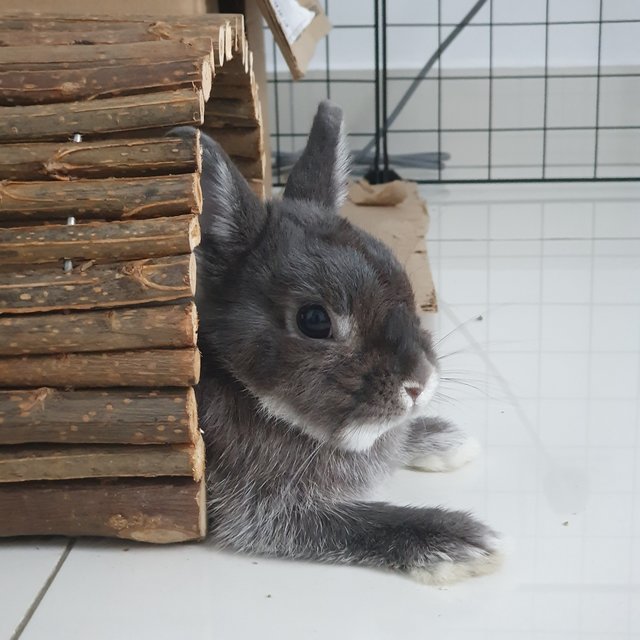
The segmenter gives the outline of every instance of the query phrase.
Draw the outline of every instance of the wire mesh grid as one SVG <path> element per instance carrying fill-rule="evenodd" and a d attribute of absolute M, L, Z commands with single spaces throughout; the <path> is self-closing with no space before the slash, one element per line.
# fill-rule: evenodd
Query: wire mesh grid
<path fill-rule="evenodd" d="M 381 181 L 390 170 L 418 182 L 568 181 L 633 180 L 640 177 L 640 3 L 634 0 L 531 0 L 525 4 L 501 0 L 426 0 L 422 2 L 374 0 L 354 0 L 348 3 L 325 0 L 324 9 L 335 26 L 319 46 L 306 78 L 294 83 L 274 43 L 268 43 L 272 149 L 274 182 L 280 185 L 304 143 L 317 101 L 330 97 L 344 107 L 356 172 Z"/>

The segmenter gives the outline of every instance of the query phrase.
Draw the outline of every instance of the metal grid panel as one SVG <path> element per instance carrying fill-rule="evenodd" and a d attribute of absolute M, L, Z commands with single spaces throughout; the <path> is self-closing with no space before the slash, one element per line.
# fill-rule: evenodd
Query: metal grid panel
<path fill-rule="evenodd" d="M 325 0 L 325 11 L 334 22 L 333 32 L 318 46 L 314 68 L 304 80 L 293 83 L 274 43 L 268 72 L 273 113 L 271 127 L 274 157 L 274 182 L 281 183 L 286 177 L 286 169 L 306 139 L 311 111 L 319 99 L 327 97 L 340 103 L 345 110 L 357 170 L 393 168 L 403 177 L 421 182 L 448 182 L 633 180 L 640 178 L 640 26 L 640 3 L 624 0 L 597 0 L 569 3 L 559 0 L 533 0 L 513 19 L 513 4 L 504 0 L 472 0 L 449 3 L 438 0 L 386 4 L 386 0 L 361 0 L 357 3 L 361 22 L 344 22 L 346 4 Z M 431 57 L 434 64 L 422 78 L 416 79 L 416 71 L 401 68 L 397 61 L 413 54 L 420 67 Z M 351 53 L 368 57 L 368 69 L 345 70 L 336 65 Z M 393 123 L 384 125 L 412 82 L 417 89 Z M 365 159 L 359 152 L 369 143 L 372 149 Z M 466 14 L 470 21 L 460 30 L 460 21 Z M 472 57 L 459 55 L 466 48 Z M 456 60 L 471 64 L 456 66 Z M 402 9 L 411 6 L 413 15 Z"/>

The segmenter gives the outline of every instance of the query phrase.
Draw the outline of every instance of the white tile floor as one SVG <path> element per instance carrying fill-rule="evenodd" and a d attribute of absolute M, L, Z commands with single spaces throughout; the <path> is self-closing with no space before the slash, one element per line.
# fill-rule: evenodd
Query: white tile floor
<path fill-rule="evenodd" d="M 464 469 L 446 476 L 400 471 L 382 493 L 394 501 L 470 508 L 508 536 L 510 555 L 500 574 L 441 589 L 419 586 L 400 576 L 366 570 L 236 557 L 199 544 L 159 548 L 105 541 L 78 541 L 65 559 L 66 541 L 0 541 L 0 638 L 7 638 L 22 624 L 24 640 L 217 638 L 342 639 L 408 638 L 518 640 L 604 640 L 640 638 L 640 185 L 434 187 L 426 189 L 433 219 L 429 249 L 442 307 L 434 326 L 440 336 L 459 326 L 440 346 L 449 375 L 460 380 L 441 389 L 449 398 L 438 409 L 478 436 L 486 446 L 480 458 Z"/>

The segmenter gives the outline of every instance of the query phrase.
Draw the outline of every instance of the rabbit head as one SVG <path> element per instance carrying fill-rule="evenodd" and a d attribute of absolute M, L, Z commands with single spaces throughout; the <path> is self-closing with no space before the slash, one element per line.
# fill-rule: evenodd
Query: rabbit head
<path fill-rule="evenodd" d="M 205 368 L 210 361 L 238 380 L 257 401 L 261 410 L 315 439 L 348 450 L 367 450 L 385 432 L 423 414 L 439 379 L 430 335 L 419 327 L 411 286 L 405 271 L 387 247 L 337 214 L 345 195 L 348 164 L 341 109 L 325 101 L 318 108 L 306 148 L 291 172 L 282 198 L 262 204 L 216 142 L 203 135 L 203 186 L 202 243 L 198 250 L 198 284 L 197 301 L 201 319 L 199 343 Z"/>

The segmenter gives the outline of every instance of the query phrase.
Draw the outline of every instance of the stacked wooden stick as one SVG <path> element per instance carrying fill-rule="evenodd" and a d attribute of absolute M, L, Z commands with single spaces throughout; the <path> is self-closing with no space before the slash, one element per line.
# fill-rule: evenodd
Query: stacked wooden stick
<path fill-rule="evenodd" d="M 197 313 L 193 300 L 196 278 L 193 251 L 200 238 L 198 218 L 202 205 L 199 178 L 201 166 L 199 132 L 188 139 L 164 136 L 170 127 L 187 124 L 201 126 L 221 142 L 259 195 L 263 195 L 264 162 L 259 101 L 241 15 L 206 16 L 175 19 L 32 16 L 0 17 L 0 208 L 0 536 L 38 534 L 107 535 L 153 542 L 171 542 L 200 538 L 205 534 L 204 451 L 192 386 L 198 382 Z"/>

